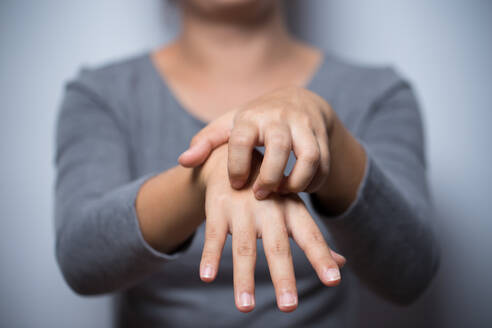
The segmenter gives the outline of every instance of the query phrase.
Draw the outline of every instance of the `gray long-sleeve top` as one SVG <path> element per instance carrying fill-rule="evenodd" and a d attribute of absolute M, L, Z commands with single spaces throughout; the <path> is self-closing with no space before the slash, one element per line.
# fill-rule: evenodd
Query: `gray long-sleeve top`
<path fill-rule="evenodd" d="M 256 274 L 256 310 L 249 314 L 241 314 L 233 305 L 231 245 L 228 237 L 217 281 L 210 285 L 200 282 L 198 272 L 204 229 L 203 224 L 175 254 L 165 254 L 152 249 L 142 237 L 135 212 L 135 198 L 140 186 L 149 178 L 176 165 L 179 154 L 186 149 L 192 136 L 206 125 L 181 106 L 153 65 L 148 53 L 130 59 L 95 69 L 81 71 L 78 77 L 68 83 L 58 119 L 56 164 L 57 172 L 55 211 L 56 233 L 56 256 L 64 276 L 72 289 L 81 294 L 97 294 L 118 292 L 122 299 L 121 326 L 158 326 L 187 327 L 200 323 L 206 326 L 289 326 L 300 327 L 325 325 L 348 326 L 353 322 L 358 279 L 381 296 L 398 303 L 409 303 L 425 289 L 437 268 L 438 252 L 432 233 L 430 197 L 426 181 L 423 130 L 417 102 L 409 84 L 391 69 L 353 65 L 327 54 L 321 66 L 307 87 L 329 102 L 345 125 L 364 147 L 368 156 L 364 177 L 356 199 L 344 213 L 336 217 L 329 216 L 317 199 L 307 194 L 300 194 L 329 243 L 349 260 L 342 272 L 342 284 L 334 288 L 323 287 L 300 249 L 291 241 L 299 295 L 299 308 L 293 313 L 285 314 L 276 309 L 275 297 L 261 243 L 259 241 Z M 294 161 L 291 157 L 287 169 L 291 168 Z"/>

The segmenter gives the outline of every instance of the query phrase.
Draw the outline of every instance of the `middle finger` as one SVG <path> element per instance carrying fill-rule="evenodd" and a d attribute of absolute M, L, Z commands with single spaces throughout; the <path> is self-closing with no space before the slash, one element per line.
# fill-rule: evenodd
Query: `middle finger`
<path fill-rule="evenodd" d="M 296 309 L 298 303 L 296 283 L 288 235 L 282 212 L 280 210 L 270 213 L 270 217 L 264 219 L 262 226 L 262 234 L 263 244 L 269 268 L 272 281 L 276 292 L 277 302 L 279 309 L 284 312 L 290 312 Z"/>
<path fill-rule="evenodd" d="M 256 246 L 257 240 L 255 223 L 250 216 L 244 214 L 243 210 L 241 214 L 232 221 L 232 239 L 233 261 L 233 270 L 234 290 L 236 303 L 236 307 L 242 312 L 249 312 L 253 310 L 255 306 L 254 289 L 254 275 L 256 260 Z"/>

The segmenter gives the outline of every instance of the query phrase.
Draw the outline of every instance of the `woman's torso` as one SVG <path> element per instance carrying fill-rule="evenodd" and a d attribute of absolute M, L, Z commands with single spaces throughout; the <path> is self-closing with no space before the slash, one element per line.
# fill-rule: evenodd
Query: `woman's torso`
<path fill-rule="evenodd" d="M 258 255 L 255 278 L 256 288 L 256 309 L 250 314 L 242 314 L 235 308 L 233 294 L 231 241 L 229 237 L 225 246 L 217 280 L 211 284 L 205 284 L 199 278 L 198 270 L 203 242 L 204 228 L 202 224 L 196 232 L 188 249 L 176 260 L 163 264 L 160 271 L 139 284 L 121 294 L 119 318 L 122 326 L 148 327 L 157 326 L 185 327 L 197 325 L 220 327 L 241 326 L 297 327 L 316 326 L 349 326 L 355 313 L 356 299 L 354 294 L 356 281 L 349 273 L 347 267 L 342 270 L 342 283 L 338 287 L 330 288 L 323 286 L 301 250 L 291 241 L 292 252 L 299 296 L 299 308 L 292 313 L 286 314 L 277 310 L 274 290 L 270 279 L 261 241 L 258 241 Z M 119 122 L 126 132 L 133 179 L 154 172 L 160 172 L 177 165 L 177 158 L 187 147 L 191 138 L 206 124 L 182 108 L 153 65 L 149 55 L 147 54 L 98 69 L 82 72 L 80 80 L 95 89 L 118 114 Z M 392 82 L 394 74 L 389 69 L 370 69 L 347 65 L 326 54 L 323 62 L 307 87 L 328 101 L 348 128 L 356 135 L 365 114 L 386 84 Z M 307 194 L 300 194 L 331 246 L 329 233 L 312 207 Z M 295 158 L 291 156 L 287 169 L 291 168 Z"/>

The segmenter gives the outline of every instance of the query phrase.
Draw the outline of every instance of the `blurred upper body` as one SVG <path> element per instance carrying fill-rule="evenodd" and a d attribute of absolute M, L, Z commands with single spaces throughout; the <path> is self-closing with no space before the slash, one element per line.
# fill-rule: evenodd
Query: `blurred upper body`
<path fill-rule="evenodd" d="M 177 42 L 154 54 L 146 54 L 97 69 L 85 70 L 67 86 L 58 121 L 56 205 L 57 257 L 68 284 L 80 294 L 120 292 L 122 296 L 121 326 L 191 326 L 202 323 L 208 326 L 317 326 L 321 325 L 349 326 L 353 323 L 357 301 L 357 282 L 350 272 L 381 296 L 398 303 L 410 303 L 425 289 L 436 269 L 438 254 L 432 235 L 430 219 L 431 209 L 425 174 L 424 140 L 418 105 L 409 84 L 390 68 L 371 68 L 354 65 L 289 39 L 276 46 L 272 43 L 285 35 L 270 27 L 271 37 L 257 38 L 253 46 L 243 50 L 240 45 L 247 42 L 247 33 L 228 34 L 208 21 L 239 10 L 246 28 L 257 29 L 260 23 L 277 24 L 262 17 L 271 13 L 277 1 L 218 1 L 183 0 L 185 35 Z M 314 194 L 299 194 L 328 242 L 349 260 L 342 283 L 336 287 L 323 287 L 299 246 L 291 242 L 292 256 L 296 272 L 299 309 L 287 315 L 276 310 L 275 297 L 261 243 L 257 245 L 259 255 L 256 266 L 256 308 L 251 314 L 243 314 L 234 309 L 231 240 L 227 240 L 219 274 L 213 285 L 204 285 L 197 274 L 204 237 L 204 224 L 200 224 L 190 237 L 172 252 L 163 252 L 151 246 L 142 233 L 135 202 L 141 186 L 159 173 L 176 166 L 178 157 L 198 131 L 227 110 L 279 86 L 279 80 L 302 86 L 320 96 L 330 104 L 343 124 L 363 147 L 367 156 L 357 195 L 348 207 L 334 217 Z M 196 28 L 209 28 L 210 34 L 200 34 Z M 223 49 L 206 46 L 214 42 L 223 45 Z M 287 170 L 292 168 L 296 159 L 291 155 Z M 265 52 L 277 52 L 273 57 L 265 56 Z"/>

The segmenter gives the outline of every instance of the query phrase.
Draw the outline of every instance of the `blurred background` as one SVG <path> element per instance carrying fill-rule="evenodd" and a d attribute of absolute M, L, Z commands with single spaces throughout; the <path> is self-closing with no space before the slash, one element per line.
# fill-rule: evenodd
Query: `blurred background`
<path fill-rule="evenodd" d="M 441 268 L 431 287 L 418 302 L 407 308 L 395 307 L 376 298 L 367 291 L 363 291 L 360 321 L 360 327 L 492 327 L 492 280 L 492 237 L 492 1 L 446 0 L 383 1 L 327 0 L 287 0 L 291 28 L 300 37 L 322 48 L 360 63 L 393 65 L 413 83 L 421 102 L 426 128 L 429 175 L 436 206 L 436 229 L 442 249 Z M 55 262 L 52 211 L 54 124 L 64 85 L 84 65 L 93 66 L 147 51 L 171 39 L 175 32 L 177 19 L 166 0 L 95 0 L 75 1 L 53 0 L 1 0 L 0 5 L 0 220 L 0 327 L 112 327 L 111 297 L 82 298 L 76 295 L 65 284 Z"/>

